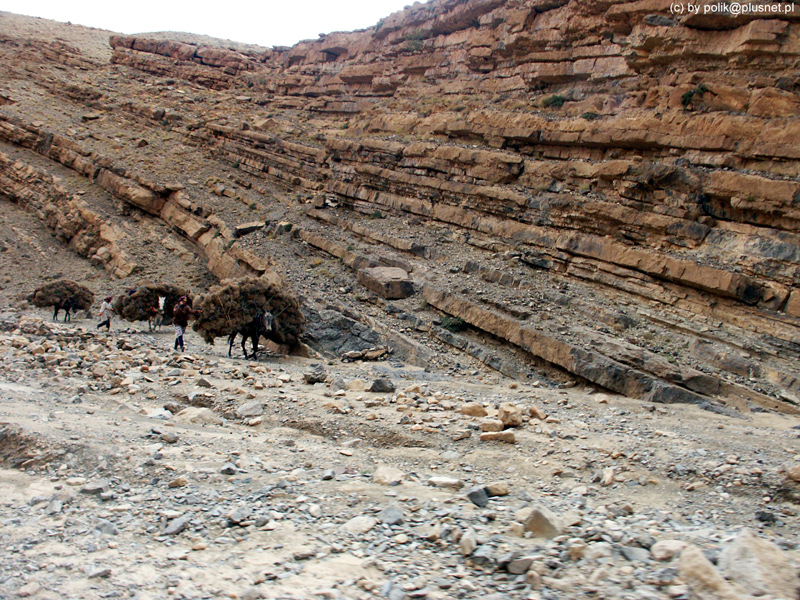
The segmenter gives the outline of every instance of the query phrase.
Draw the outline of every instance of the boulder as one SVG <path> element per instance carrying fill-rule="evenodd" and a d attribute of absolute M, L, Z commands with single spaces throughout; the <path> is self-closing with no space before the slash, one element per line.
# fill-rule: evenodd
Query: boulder
<path fill-rule="evenodd" d="M 795 598 L 800 584 L 800 579 L 788 556 L 775 545 L 769 541 L 759 537 L 749 529 L 743 529 L 735 539 L 719 554 L 718 569 L 726 579 L 740 585 L 752 596 L 771 596 L 781 598 Z"/>
<path fill-rule="evenodd" d="M 564 528 L 562 521 L 553 513 L 548 509 L 542 506 L 532 508 L 523 523 L 525 531 L 531 532 L 533 536 L 542 538 L 551 539 L 558 536 L 563 532 Z"/>
<path fill-rule="evenodd" d="M 399 485 L 403 481 L 405 474 L 403 471 L 387 465 L 379 465 L 373 473 L 373 482 L 380 485 L 386 485 L 390 486 Z"/>
<path fill-rule="evenodd" d="M 357 280 L 367 289 L 380 296 L 387 299 L 399 299 L 406 298 L 414 294 L 414 288 L 411 280 L 407 272 L 403 269 L 395 267 L 374 267 L 362 269 L 357 273 Z"/>
<path fill-rule="evenodd" d="M 325 382 L 327 378 L 327 374 L 324 366 L 320 363 L 314 363 L 303 373 L 303 377 L 306 384 L 312 385 L 316 383 Z"/>
<path fill-rule="evenodd" d="M 511 403 L 502 403 L 499 408 L 498 419 L 502 422 L 504 427 L 517 427 L 523 424 L 523 412 L 521 408 Z"/>
<path fill-rule="evenodd" d="M 368 391 L 378 393 L 391 393 L 395 391 L 395 385 L 389 380 L 385 378 L 379 378 L 374 380 L 370 387 Z"/>
<path fill-rule="evenodd" d="M 743 600 L 743 596 L 727 581 L 723 577 L 703 553 L 699 547 L 690 544 L 681 553 L 678 571 L 680 577 L 688 586 L 691 592 L 691 597 L 706 600 Z"/>
<path fill-rule="evenodd" d="M 463 404 L 461 408 L 461 412 L 463 415 L 477 417 L 484 417 L 488 414 L 486 410 L 482 405 L 478 403 L 473 402 Z"/>

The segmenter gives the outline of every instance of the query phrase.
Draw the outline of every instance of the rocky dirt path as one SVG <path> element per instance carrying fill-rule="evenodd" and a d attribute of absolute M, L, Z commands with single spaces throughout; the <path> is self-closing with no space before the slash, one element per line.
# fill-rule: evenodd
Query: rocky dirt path
<path fill-rule="evenodd" d="M 786 597 L 797 582 L 797 533 L 800 526 L 790 481 L 797 471 L 798 419 L 759 412 L 745 419 L 714 415 L 690 406 L 651 406 L 581 388 L 543 389 L 478 372 L 459 380 L 393 362 L 319 364 L 310 359 L 270 357 L 254 362 L 226 358 L 222 347 L 205 347 L 190 333 L 190 354 L 172 355 L 170 333 L 149 335 L 134 328 L 97 335 L 88 321 L 52 324 L 45 314 L 7 310 L 0 317 L 1 399 L 2 511 L 0 589 L 5 597 L 78 598 L 571 598 L 588 593 L 607 598 L 693 598 L 704 585 L 712 597 Z M 498 420 L 519 423 L 511 431 L 516 444 L 482 440 Z M 381 379 L 383 392 L 365 391 Z"/>

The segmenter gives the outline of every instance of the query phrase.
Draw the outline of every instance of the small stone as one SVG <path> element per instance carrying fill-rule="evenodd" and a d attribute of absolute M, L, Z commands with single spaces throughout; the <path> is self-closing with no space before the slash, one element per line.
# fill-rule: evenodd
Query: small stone
<path fill-rule="evenodd" d="M 223 420 L 208 408 L 196 407 L 187 407 L 175 415 L 175 420 L 182 423 L 200 424 L 204 423 L 220 425 L 223 424 Z"/>
<path fill-rule="evenodd" d="M 459 490 L 465 485 L 461 480 L 453 478 L 447 477 L 438 477 L 431 477 L 427 482 L 429 486 L 448 489 Z"/>
<path fill-rule="evenodd" d="M 489 483 L 486 487 L 487 492 L 490 497 L 504 496 L 509 494 L 510 490 L 508 482 L 504 481 L 495 482 Z"/>
<path fill-rule="evenodd" d="M 395 386 L 389 379 L 383 378 L 379 378 L 374 380 L 370 387 L 368 391 L 378 393 L 391 393 L 395 391 Z"/>
<path fill-rule="evenodd" d="M 395 486 L 401 484 L 405 476 L 404 472 L 388 465 L 382 464 L 377 467 L 372 476 L 373 482 L 380 485 Z"/>
<path fill-rule="evenodd" d="M 183 515 L 171 521 L 164 530 L 162 534 L 169 536 L 176 535 L 180 533 L 187 528 L 189 524 L 191 519 L 191 515 Z"/>
<path fill-rule="evenodd" d="M 251 401 L 239 406 L 235 411 L 237 416 L 241 419 L 263 416 L 264 412 L 264 407 L 262 401 Z"/>
<path fill-rule="evenodd" d="M 214 387 L 212 383 L 206 378 L 202 377 L 197 381 L 196 385 L 197 387 L 210 388 Z"/>
<path fill-rule="evenodd" d="M 662 540 L 657 542 L 650 548 L 650 552 L 653 559 L 659 561 L 667 561 L 671 560 L 676 556 L 687 546 L 687 542 L 679 540 Z"/>
<path fill-rule="evenodd" d="M 377 514 L 377 518 L 381 523 L 389 525 L 396 525 L 402 523 L 404 520 L 404 515 L 402 509 L 395 505 L 389 505 Z"/>
<path fill-rule="evenodd" d="M 309 367 L 303 374 L 304 381 L 310 385 L 326 381 L 327 377 L 327 373 L 324 367 L 321 363 L 312 363 Z"/>
<path fill-rule="evenodd" d="M 534 558 L 529 556 L 515 558 L 507 563 L 506 569 L 509 573 L 516 574 L 520 574 L 527 573 L 533 563 Z"/>
<path fill-rule="evenodd" d="M 597 584 L 609 578 L 611 573 L 603 567 L 599 567 L 592 572 L 588 579 L 589 582 L 593 584 Z"/>
<path fill-rule="evenodd" d="M 377 525 L 378 521 L 374 517 L 361 515 L 353 518 L 340 527 L 343 530 L 358 535 L 362 535 L 368 532 Z"/>
<path fill-rule="evenodd" d="M 117 528 L 112 522 L 102 519 L 95 525 L 94 530 L 104 535 L 110 535 L 115 536 L 119 533 Z"/>
<path fill-rule="evenodd" d="M 33 596 L 37 594 L 42 590 L 41 586 L 38 583 L 31 581 L 17 589 L 16 595 L 23 598 Z"/>
<path fill-rule="evenodd" d="M 527 570 L 525 581 L 532 589 L 536 590 L 540 589 L 543 583 L 542 580 L 542 576 L 535 570 Z"/>
<path fill-rule="evenodd" d="M 632 562 L 639 562 L 646 563 L 650 561 L 650 551 L 644 548 L 633 546 L 622 546 L 620 550 L 623 556 L 628 560 Z"/>
<path fill-rule="evenodd" d="M 485 508 L 489 502 L 489 495 L 487 492 L 487 488 L 483 486 L 473 488 L 467 492 L 467 496 L 472 503 L 481 508 Z"/>
<path fill-rule="evenodd" d="M 181 476 L 169 482 L 168 485 L 169 488 L 177 488 L 186 486 L 189 482 L 188 478 L 184 476 Z"/>
<path fill-rule="evenodd" d="M 87 566 L 84 570 L 86 574 L 87 578 L 91 579 L 100 578 L 108 578 L 112 572 L 110 568 L 106 567 Z"/>
<path fill-rule="evenodd" d="M 523 424 L 523 413 L 521 408 L 511 403 L 502 403 L 499 408 L 498 419 L 503 423 L 504 427 L 517 427 Z"/>
<path fill-rule="evenodd" d="M 437 522 L 420 525 L 414 528 L 415 534 L 431 542 L 439 540 L 442 534 L 442 526 Z"/>
<path fill-rule="evenodd" d="M 466 403 L 461 406 L 461 413 L 466 416 L 479 417 L 484 417 L 488 414 L 485 408 L 481 404 L 475 403 Z"/>
<path fill-rule="evenodd" d="M 598 542 L 587 545 L 583 552 L 584 559 L 588 561 L 594 561 L 603 558 L 612 557 L 614 553 L 612 545 L 607 542 Z"/>
<path fill-rule="evenodd" d="M 503 431 L 505 427 L 502 421 L 494 419 L 482 421 L 481 424 L 481 431 L 488 432 L 499 432 Z"/>
<path fill-rule="evenodd" d="M 532 405 L 529 409 L 530 416 L 542 421 L 546 420 L 548 415 L 540 408 Z"/>
<path fill-rule="evenodd" d="M 101 493 L 108 492 L 110 488 L 110 482 L 105 479 L 101 479 L 88 483 L 81 488 L 81 493 L 92 495 L 100 495 Z"/>
<path fill-rule="evenodd" d="M 178 442 L 179 436 L 172 432 L 162 432 L 160 435 L 160 439 L 166 443 L 170 444 L 174 444 Z"/>
<path fill-rule="evenodd" d="M 482 544 L 470 555 L 470 559 L 473 564 L 480 567 L 488 567 L 495 564 L 494 549 L 488 544 Z"/>
<path fill-rule="evenodd" d="M 232 463 L 227 463 L 220 469 L 220 473 L 227 475 L 234 475 L 238 473 L 237 467 Z"/>
<path fill-rule="evenodd" d="M 332 469 L 326 469 L 328 470 L 324 471 L 321 477 L 321 480 L 326 481 L 333 480 L 335 477 L 335 471 Z"/>
<path fill-rule="evenodd" d="M 600 485 L 604 487 L 608 487 L 614 483 L 615 470 L 614 467 L 609 467 L 602 470 L 602 475 L 600 481 Z"/>
<path fill-rule="evenodd" d="M 533 508 L 529 516 L 524 522 L 525 530 L 531 532 L 534 536 L 549 539 L 559 536 L 563 531 L 563 523 L 550 510 L 542 506 Z"/>
<path fill-rule="evenodd" d="M 246 507 L 235 507 L 228 513 L 226 517 L 230 525 L 239 525 L 243 522 L 249 519 L 252 513 L 250 509 Z"/>
<path fill-rule="evenodd" d="M 496 432 L 485 432 L 480 434 L 480 441 L 499 441 L 512 444 L 516 443 L 515 432 L 508 430 L 504 431 Z"/>
<path fill-rule="evenodd" d="M 476 533 L 471 527 L 462 535 L 459 541 L 459 546 L 462 556 L 469 556 L 478 548 L 477 535 Z"/>

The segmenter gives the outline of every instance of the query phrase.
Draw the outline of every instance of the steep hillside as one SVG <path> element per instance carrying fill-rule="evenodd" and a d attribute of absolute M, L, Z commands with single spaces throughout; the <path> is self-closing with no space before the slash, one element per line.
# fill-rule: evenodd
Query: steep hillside
<path fill-rule="evenodd" d="M 76 249 L 124 281 L 150 276 L 146 257 L 137 257 L 137 235 L 110 234 L 117 219 L 169 226 L 185 258 L 199 254 L 217 278 L 246 274 L 283 278 L 302 293 L 312 322 L 311 345 L 338 355 L 384 344 L 416 364 L 460 369 L 463 361 L 479 360 L 506 375 L 553 384 L 581 380 L 628 396 L 662 402 L 692 402 L 720 411 L 720 400 L 741 411 L 774 409 L 796 413 L 800 345 L 800 186 L 798 179 L 798 14 L 671 16 L 668 2 L 432 1 L 392 15 L 367 31 L 333 34 L 289 48 L 230 48 L 135 36 L 111 36 L 109 64 L 74 42 L 3 30 L 0 193 L 36 213 Z M 83 197 L 53 191 L 49 176 L 64 168 L 80 175 L 92 192 Z"/>

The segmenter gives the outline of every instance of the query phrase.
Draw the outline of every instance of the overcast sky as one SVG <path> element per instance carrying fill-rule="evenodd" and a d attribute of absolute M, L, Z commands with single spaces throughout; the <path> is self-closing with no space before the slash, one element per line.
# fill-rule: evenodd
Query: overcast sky
<path fill-rule="evenodd" d="M 375 24 L 382 18 L 411 4 L 415 0 L 264 0 L 252 2 L 199 1 L 178 3 L 168 0 L 12 0 L 0 0 L 0 10 L 104 29 L 127 34 L 161 31 L 182 31 L 265 46 L 292 45 L 303 39 L 316 39 L 318 34 L 367 28 Z"/>

